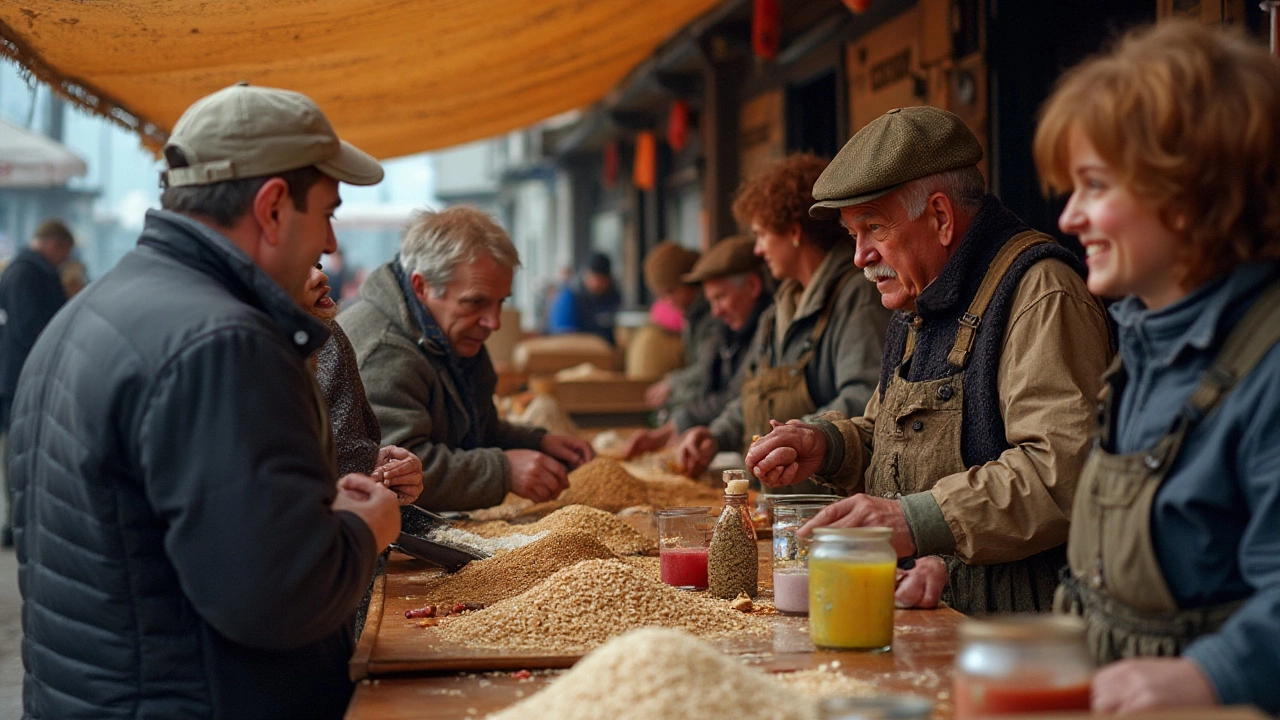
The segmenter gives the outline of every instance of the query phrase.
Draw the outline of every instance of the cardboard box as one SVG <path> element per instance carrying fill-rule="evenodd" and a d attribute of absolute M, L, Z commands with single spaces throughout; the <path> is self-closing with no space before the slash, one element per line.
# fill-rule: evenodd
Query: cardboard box
<path fill-rule="evenodd" d="M 554 381 L 554 393 L 561 407 L 567 414 L 603 414 L 644 413 L 650 410 L 645 401 L 645 392 L 650 384 L 649 380 L 629 380 L 619 374 L 615 379 L 602 379 Z"/>

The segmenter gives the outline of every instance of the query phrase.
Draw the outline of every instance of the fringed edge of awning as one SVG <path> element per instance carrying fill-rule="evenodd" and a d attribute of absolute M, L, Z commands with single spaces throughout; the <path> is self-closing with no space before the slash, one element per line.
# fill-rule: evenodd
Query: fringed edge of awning
<path fill-rule="evenodd" d="M 49 65 L 33 50 L 20 40 L 10 26 L 0 20 L 0 54 L 9 57 L 19 65 L 26 81 L 34 77 L 50 86 L 55 93 L 89 112 L 101 117 L 137 135 L 144 146 L 157 154 L 167 140 L 168 132 L 155 123 L 132 111 L 127 106 L 88 84 L 62 74 Z"/>

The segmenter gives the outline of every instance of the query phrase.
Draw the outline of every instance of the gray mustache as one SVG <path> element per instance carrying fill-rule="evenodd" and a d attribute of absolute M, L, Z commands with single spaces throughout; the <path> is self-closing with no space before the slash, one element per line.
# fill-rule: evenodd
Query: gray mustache
<path fill-rule="evenodd" d="M 896 278 L 896 272 L 889 266 L 882 264 L 876 264 L 864 268 L 864 274 L 868 281 L 875 283 L 880 279 L 891 278 Z"/>

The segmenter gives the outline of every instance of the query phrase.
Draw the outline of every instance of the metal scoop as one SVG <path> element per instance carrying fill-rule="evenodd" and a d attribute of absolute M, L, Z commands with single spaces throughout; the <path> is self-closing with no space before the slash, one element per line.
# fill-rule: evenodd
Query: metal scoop
<path fill-rule="evenodd" d="M 491 554 L 479 548 L 429 537 L 433 530 L 453 527 L 451 523 L 442 517 L 413 505 L 401 506 L 402 528 L 397 539 L 390 547 L 409 556 L 432 563 L 451 573 L 460 569 L 473 560 L 481 560 L 490 558 Z"/>

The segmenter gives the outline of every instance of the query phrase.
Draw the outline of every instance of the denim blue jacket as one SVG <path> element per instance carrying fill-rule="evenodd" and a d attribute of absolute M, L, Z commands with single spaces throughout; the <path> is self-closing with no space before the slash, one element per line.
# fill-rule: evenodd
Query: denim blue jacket
<path fill-rule="evenodd" d="M 1151 512 L 1152 543 L 1165 579 L 1180 608 L 1196 608 L 1250 598 L 1219 631 L 1196 640 L 1184 653 L 1208 675 L 1223 704 L 1252 703 L 1273 714 L 1280 713 L 1280 344 L 1240 383 L 1215 411 L 1190 432 L 1165 481 L 1157 493 Z M 1116 414 L 1115 452 L 1128 454 L 1148 449 L 1165 433 L 1228 335 L 1263 289 L 1280 273 L 1280 263 L 1250 264 L 1202 287 L 1170 307 L 1151 312 L 1134 296 L 1112 306 L 1111 312 L 1119 326 L 1120 353 L 1128 376 Z"/>

